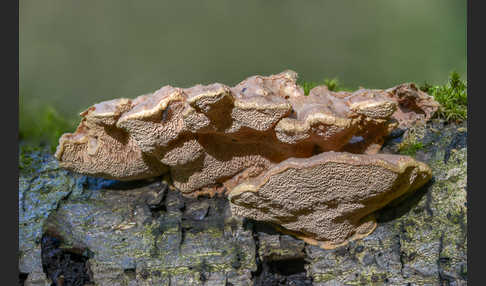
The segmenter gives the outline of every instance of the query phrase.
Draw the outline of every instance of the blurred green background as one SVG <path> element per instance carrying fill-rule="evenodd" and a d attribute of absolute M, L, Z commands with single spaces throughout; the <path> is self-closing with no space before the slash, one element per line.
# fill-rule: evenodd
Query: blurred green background
<path fill-rule="evenodd" d="M 306 81 L 319 81 L 325 78 L 338 77 L 344 86 L 354 88 L 361 86 L 373 88 L 387 88 L 403 82 L 413 81 L 419 83 L 441 84 L 446 81 L 450 71 L 455 70 L 464 78 L 466 77 L 466 0 L 409 0 L 337 1 L 253 0 L 238 1 L 222 0 L 163 1 L 157 0 L 130 1 L 122 0 L 85 1 L 63 0 L 21 0 L 20 5 L 19 39 L 20 129 L 35 126 L 39 109 L 51 106 L 63 117 L 79 120 L 78 113 L 96 102 L 119 97 L 134 97 L 157 89 L 166 84 L 182 87 L 217 82 L 233 85 L 251 75 L 278 73 L 285 69 L 293 69 Z"/>

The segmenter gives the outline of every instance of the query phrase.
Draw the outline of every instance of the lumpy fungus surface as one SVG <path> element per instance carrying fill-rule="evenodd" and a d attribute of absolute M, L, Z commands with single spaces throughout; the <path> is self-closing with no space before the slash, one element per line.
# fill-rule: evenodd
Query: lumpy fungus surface
<path fill-rule="evenodd" d="M 431 176 L 430 169 L 424 164 L 405 156 L 377 154 L 387 135 L 396 127 L 405 127 L 418 121 L 428 120 L 438 108 L 438 102 L 412 84 L 404 84 L 385 90 L 360 89 L 354 92 L 332 92 L 325 86 L 314 87 L 307 96 L 297 82 L 297 73 L 288 70 L 276 75 L 266 76 L 253 76 L 232 87 L 218 83 L 184 88 L 165 86 L 151 94 L 142 95 L 134 99 L 115 99 L 96 104 L 81 113 L 82 120 L 74 134 L 63 134 L 55 155 L 62 167 L 84 174 L 120 180 L 131 180 L 155 177 L 169 172 L 175 187 L 187 196 L 221 193 L 228 195 L 234 214 L 277 224 L 286 230 L 313 243 L 329 248 L 368 234 L 374 229 L 373 212 L 395 198 L 424 184 Z"/>

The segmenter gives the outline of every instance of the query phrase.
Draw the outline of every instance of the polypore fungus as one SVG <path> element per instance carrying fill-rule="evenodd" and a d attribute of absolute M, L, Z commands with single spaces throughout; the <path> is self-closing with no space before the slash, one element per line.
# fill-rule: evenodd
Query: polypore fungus
<path fill-rule="evenodd" d="M 346 218 L 344 229 L 334 236 L 323 230 L 294 229 L 283 217 L 267 219 L 320 240 L 340 241 L 353 234 L 352 225 L 360 234 L 363 228 L 356 225 L 363 216 L 406 190 L 406 184 L 394 185 L 380 190 L 379 202 L 372 203 L 373 190 L 364 191 L 356 187 L 369 180 L 399 181 L 408 176 L 413 181 L 417 179 L 411 174 L 395 171 L 403 166 L 392 158 L 343 155 L 315 155 L 323 152 L 336 151 L 355 153 L 376 154 L 381 147 L 385 138 L 395 127 L 430 118 L 439 106 L 431 97 L 417 89 L 413 84 L 405 84 L 386 90 L 360 89 L 354 92 L 332 92 L 325 86 L 319 86 L 311 90 L 308 97 L 297 83 L 297 74 L 290 70 L 276 75 L 251 77 L 232 87 L 221 84 L 199 85 L 185 89 L 165 86 L 153 93 L 140 96 L 134 99 L 116 99 L 96 104 L 80 114 L 83 118 L 75 133 L 62 135 L 55 155 L 62 167 L 86 174 L 121 180 L 131 180 L 158 176 L 169 171 L 175 187 L 188 196 L 230 190 L 235 212 L 259 219 L 266 211 L 261 209 L 266 203 L 280 198 L 270 196 L 267 189 L 262 193 L 262 203 L 246 204 L 242 198 L 250 196 L 246 190 L 238 198 L 234 192 L 242 189 L 242 182 L 264 177 L 271 181 L 271 176 L 285 180 L 284 173 L 288 164 L 302 166 L 302 175 L 319 174 L 315 181 L 325 184 L 326 175 L 318 172 L 333 164 L 344 164 L 343 169 L 352 173 L 343 174 L 342 189 L 349 193 L 349 200 L 355 199 L 366 206 L 352 210 L 353 216 L 339 215 L 337 219 Z M 282 206 L 281 210 L 297 222 L 299 215 Z M 316 208 L 306 201 L 309 214 L 321 214 L 320 207 Z M 410 159 L 404 159 L 423 173 L 424 166 Z M 360 165 L 351 159 L 342 158 L 359 158 L 368 163 Z M 295 181 L 305 185 L 306 181 L 301 177 Z M 366 176 L 362 170 L 376 170 Z M 328 158 L 340 158 L 332 164 Z M 243 211 L 247 204 L 253 210 Z M 325 226 L 330 227 L 334 225 L 331 220 Z M 410 182 L 410 189 L 418 184 Z M 329 190 L 341 191 L 337 186 Z M 347 185 L 358 184 L 353 188 Z M 261 197 L 252 193 L 255 198 Z"/>
<path fill-rule="evenodd" d="M 288 231 L 312 244 L 317 244 L 324 248 L 331 248 L 341 245 L 347 241 L 368 235 L 374 230 L 376 223 L 372 213 L 406 192 L 416 190 L 430 179 L 431 171 L 429 167 L 409 157 L 383 154 L 366 155 L 332 152 L 327 152 L 307 158 L 290 158 L 274 166 L 257 177 L 249 179 L 232 189 L 228 196 L 230 200 L 233 214 L 282 226 Z"/>
<path fill-rule="evenodd" d="M 86 174 L 121 180 L 130 180 L 157 176 L 170 170 L 175 186 L 187 195 L 205 188 L 213 188 L 222 184 L 234 177 L 256 176 L 271 165 L 292 157 L 304 158 L 326 151 L 346 151 L 356 153 L 376 153 L 381 146 L 384 137 L 396 126 L 423 116 L 429 117 L 436 103 L 431 97 L 418 91 L 413 85 L 402 85 L 385 91 L 361 89 L 353 93 L 329 91 L 325 86 L 315 87 L 307 97 L 301 87 L 296 84 L 297 74 L 291 70 L 270 77 L 253 76 L 232 88 L 218 83 L 206 86 L 200 85 L 185 89 L 166 86 L 152 94 L 143 95 L 133 99 L 116 99 L 96 104 L 82 113 L 83 119 L 75 133 L 62 135 L 56 154 L 63 167 Z M 397 108 L 406 103 L 409 109 Z"/>

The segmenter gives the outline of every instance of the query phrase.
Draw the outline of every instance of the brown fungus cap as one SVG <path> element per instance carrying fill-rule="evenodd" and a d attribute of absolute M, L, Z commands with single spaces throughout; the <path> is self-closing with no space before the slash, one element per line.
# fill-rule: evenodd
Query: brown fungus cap
<path fill-rule="evenodd" d="M 186 89 L 169 86 L 165 86 L 153 93 L 140 96 L 134 99 L 116 99 L 96 104 L 81 114 L 83 118 L 75 134 L 66 134 L 61 137 L 56 155 L 62 167 L 86 174 L 122 180 L 130 180 L 157 176 L 169 171 L 175 185 L 186 195 L 198 195 L 203 190 L 210 193 L 238 185 L 240 181 L 257 176 L 271 167 L 289 158 L 308 158 L 316 154 L 329 151 L 340 151 L 373 154 L 379 150 L 386 135 L 399 124 L 408 124 L 415 120 L 428 119 L 435 110 L 433 99 L 410 85 L 403 85 L 387 90 L 369 90 L 361 89 L 355 92 L 331 92 L 324 85 L 312 89 L 308 97 L 297 83 L 297 73 L 288 70 L 276 75 L 266 76 L 252 76 L 231 88 L 222 84 L 198 85 Z"/>
<path fill-rule="evenodd" d="M 418 121 L 427 121 L 432 118 L 432 117 L 441 105 L 426 93 L 417 88 L 415 84 L 411 83 L 405 83 L 386 90 L 390 98 L 397 102 L 398 108 L 393 116 L 398 121 L 400 125 L 399 127 L 409 127 Z"/>
<path fill-rule="evenodd" d="M 233 214 L 282 226 L 284 230 L 304 239 L 308 242 L 326 248 L 333 248 L 354 239 L 366 236 L 374 230 L 376 223 L 371 214 L 391 201 L 407 192 L 413 191 L 420 187 L 431 178 L 431 171 L 428 166 L 409 157 L 383 154 L 369 155 L 331 152 L 327 152 L 307 158 L 291 158 L 276 165 L 257 177 L 241 182 L 228 193 Z"/>
<path fill-rule="evenodd" d="M 167 168 L 157 160 L 143 154 L 135 141 L 123 130 L 116 128 L 114 125 L 123 110 L 127 110 L 130 105 L 130 100 L 124 99 L 120 99 L 98 104 L 81 113 L 83 119 L 74 134 L 64 134 L 60 139 L 55 155 L 60 162 L 60 166 L 80 173 L 113 179 L 126 180 L 132 180 L 152 177 L 160 175 L 167 171 Z"/>

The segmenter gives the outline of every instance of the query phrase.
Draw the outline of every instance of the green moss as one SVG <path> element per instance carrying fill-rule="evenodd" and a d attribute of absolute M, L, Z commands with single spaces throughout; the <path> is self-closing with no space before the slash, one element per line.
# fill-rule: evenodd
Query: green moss
<path fill-rule="evenodd" d="M 424 146 L 422 142 L 416 142 L 418 143 L 413 143 L 400 148 L 399 151 L 399 153 L 405 155 L 413 156 L 415 155 L 417 151 L 424 149 Z"/>
<path fill-rule="evenodd" d="M 334 79 L 324 79 L 324 83 L 328 88 L 331 91 L 338 91 L 339 87 L 339 80 L 336 78 L 332 78 Z"/>
<path fill-rule="evenodd" d="M 19 156 L 19 169 L 22 171 L 24 171 L 28 169 L 31 165 L 33 160 L 28 151 L 24 150 L 21 149 Z"/>
<path fill-rule="evenodd" d="M 319 82 L 309 82 L 301 80 L 300 80 L 296 83 L 301 86 L 304 90 L 305 95 L 308 95 L 310 91 L 311 90 L 317 86 L 326 85 L 330 91 L 351 91 L 350 89 L 342 87 L 340 85 L 338 78 L 336 78 L 330 79 L 326 78 Z"/>
<path fill-rule="evenodd" d="M 60 136 L 64 133 L 74 131 L 78 122 L 68 119 L 62 116 L 52 107 L 46 106 L 33 110 L 28 110 L 22 106 L 20 107 L 19 130 L 19 140 L 20 140 L 29 145 L 38 146 L 46 145 L 50 147 L 50 151 L 54 152 Z"/>
<path fill-rule="evenodd" d="M 39 159 L 39 155 L 38 155 L 42 150 L 42 148 L 40 147 L 35 146 L 31 145 L 20 145 L 19 150 L 19 154 L 18 158 L 19 162 L 19 170 L 22 172 L 32 172 L 39 166 L 35 163 L 38 163 Z"/>
<path fill-rule="evenodd" d="M 424 145 L 421 141 L 425 135 L 425 131 L 424 126 L 418 125 L 409 128 L 406 132 L 401 143 L 398 146 L 398 152 L 403 155 L 414 156 L 416 155 L 417 151 L 424 149 L 429 146 Z"/>
<path fill-rule="evenodd" d="M 467 119 L 467 82 L 461 79 L 459 74 L 456 72 L 451 72 L 448 82 L 446 84 L 442 85 L 433 86 L 425 82 L 420 88 L 423 91 L 428 93 L 436 99 L 441 105 L 441 106 L 436 114 L 437 117 L 445 119 L 449 121 L 455 121 L 459 122 Z"/>

